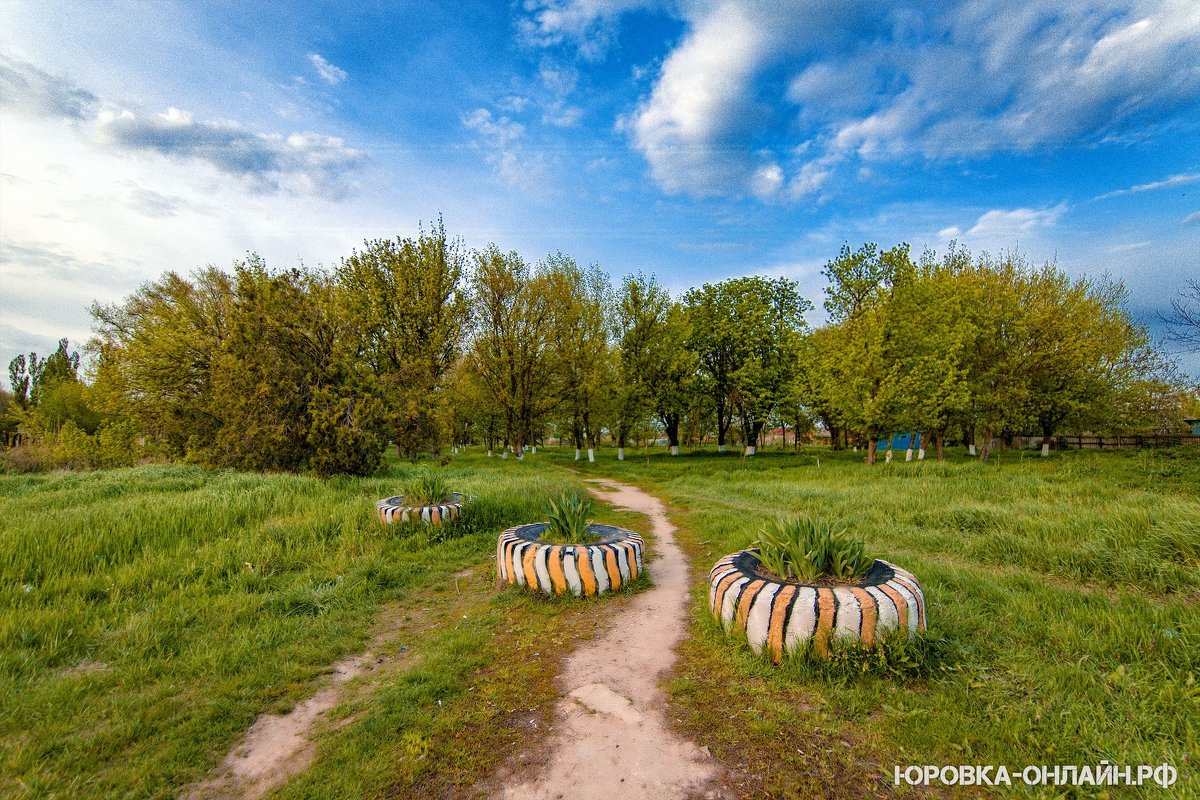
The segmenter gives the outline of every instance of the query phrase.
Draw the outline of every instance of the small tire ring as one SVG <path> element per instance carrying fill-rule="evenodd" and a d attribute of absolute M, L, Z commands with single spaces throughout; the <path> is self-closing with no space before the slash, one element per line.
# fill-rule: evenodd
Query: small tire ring
<path fill-rule="evenodd" d="M 429 525 L 439 525 L 447 521 L 454 521 L 460 518 L 465 498 L 461 493 L 450 493 L 444 504 L 411 506 L 404 505 L 404 496 L 394 496 L 377 501 L 376 506 L 380 521 L 385 524 L 392 523 L 422 522 Z"/>
<path fill-rule="evenodd" d="M 861 641 L 867 647 L 873 647 L 880 636 L 890 631 L 907 629 L 909 637 L 927 628 L 925 597 L 920 584 L 912 574 L 889 562 L 876 560 L 859 585 L 822 586 L 767 578 L 757 571 L 759 560 L 755 548 L 729 555 L 719 560 L 709 573 L 709 604 L 714 620 L 721 623 L 727 634 L 744 633 L 751 649 L 757 654 L 767 649 L 775 663 L 780 663 L 784 654 L 794 652 L 810 641 L 818 654 L 828 656 L 830 638 Z"/>
<path fill-rule="evenodd" d="M 542 591 L 547 594 L 562 595 L 568 592 L 581 598 L 616 591 L 643 573 L 644 539 L 638 534 L 618 527 L 596 524 L 588 525 L 588 531 L 601 536 L 600 542 L 590 544 L 552 544 L 541 541 L 540 537 L 547 527 L 546 523 L 534 523 L 514 527 L 504 531 L 498 538 L 497 549 L 498 576 L 499 582 Z"/>

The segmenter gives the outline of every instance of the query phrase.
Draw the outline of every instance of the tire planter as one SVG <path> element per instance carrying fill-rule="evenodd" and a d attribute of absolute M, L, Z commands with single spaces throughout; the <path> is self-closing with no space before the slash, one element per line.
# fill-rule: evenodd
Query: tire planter
<path fill-rule="evenodd" d="M 892 630 L 907 630 L 909 635 L 926 630 L 926 606 L 923 591 L 914 575 L 888 562 L 876 559 L 860 585 L 813 585 L 768 577 L 758 571 L 759 561 L 756 550 L 750 549 L 729 555 L 717 562 L 710 572 L 709 604 L 715 620 L 720 621 L 727 633 L 744 633 L 752 650 L 758 654 L 767 649 L 775 663 L 810 641 L 819 655 L 828 656 L 830 638 L 861 641 L 867 647 L 873 646 L 879 637 Z"/>
<path fill-rule="evenodd" d="M 377 501 L 376 506 L 380 521 L 384 523 L 409 522 L 421 522 L 431 525 L 439 525 L 445 522 L 459 519 L 465 499 L 461 493 L 451 493 L 443 504 L 412 506 L 405 505 L 403 496 L 394 496 Z"/>
<path fill-rule="evenodd" d="M 589 531 L 602 537 L 599 542 L 591 544 L 553 544 L 541 541 L 540 537 L 547 527 L 546 523 L 533 523 L 510 528 L 499 535 L 497 547 L 498 577 L 501 582 L 555 595 L 570 593 L 576 596 L 585 597 L 616 591 L 643 572 L 644 539 L 636 533 L 612 526 L 593 524 L 588 526 Z"/>

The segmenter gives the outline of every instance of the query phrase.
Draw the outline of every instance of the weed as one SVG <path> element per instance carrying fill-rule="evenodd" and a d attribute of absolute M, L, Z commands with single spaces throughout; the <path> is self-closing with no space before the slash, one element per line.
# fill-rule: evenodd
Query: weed
<path fill-rule="evenodd" d="M 546 506 L 547 525 L 540 537 L 543 541 L 559 544 L 586 544 L 599 541 L 600 537 L 592 533 L 588 529 L 592 505 L 590 498 L 575 492 L 564 494 L 556 500 L 549 501 Z"/>
<path fill-rule="evenodd" d="M 430 468 L 420 468 L 405 484 L 404 499 L 407 504 L 411 506 L 437 505 L 445 502 L 449 496 L 451 491 L 450 485 L 443 473 L 435 471 Z"/>
<path fill-rule="evenodd" d="M 760 562 L 765 569 L 780 578 L 808 582 L 830 579 L 848 582 L 861 579 L 875 562 L 867 556 L 863 542 L 848 538 L 845 531 L 835 531 L 831 525 L 804 516 L 784 521 L 776 521 L 774 525 L 762 531 L 755 544 Z"/>

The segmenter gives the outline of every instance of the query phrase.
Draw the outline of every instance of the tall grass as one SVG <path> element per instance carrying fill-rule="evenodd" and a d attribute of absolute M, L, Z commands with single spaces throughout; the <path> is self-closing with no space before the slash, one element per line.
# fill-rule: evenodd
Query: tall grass
<path fill-rule="evenodd" d="M 682 513 L 680 535 L 696 566 L 693 633 L 671 686 L 679 714 L 698 741 L 745 769 L 763 796 L 852 795 L 837 788 L 890 780 L 892 764 L 1131 764 L 1172 762 L 1181 773 L 1172 797 L 1197 797 L 1196 763 L 1200 755 L 1200 570 L 1200 451 L 1066 452 L 1047 459 L 1002 452 L 985 465 L 954 452 L 945 464 L 896 462 L 866 468 L 860 454 L 802 450 L 800 454 L 761 454 L 751 459 L 703 454 L 599 461 L 586 469 L 637 482 L 666 496 Z M 870 552 L 915 572 L 927 593 L 930 638 L 917 649 L 930 663 L 910 674 L 833 674 L 799 658 L 777 668 L 727 639 L 706 611 L 704 572 L 720 556 L 751 545 L 764 516 L 808 515 L 829 521 L 865 541 Z M 781 744 L 800 729 L 809 733 L 803 755 Z"/>
<path fill-rule="evenodd" d="M 460 522 L 399 533 L 375 517 L 374 500 L 394 493 L 414 472 L 396 464 L 381 478 L 320 480 L 297 476 L 210 472 L 183 466 L 158 466 L 89 473 L 0 476 L 0 790 L 2 797 L 171 797 L 218 761 L 223 750 L 264 710 L 283 708 L 310 691 L 310 681 L 336 659 L 359 647 L 379 605 L 452 581 L 453 572 L 486 562 L 501 528 L 540 519 L 542 504 L 573 486 L 572 481 L 534 470 L 495 471 L 454 465 L 439 471 L 455 489 L 473 497 Z"/>

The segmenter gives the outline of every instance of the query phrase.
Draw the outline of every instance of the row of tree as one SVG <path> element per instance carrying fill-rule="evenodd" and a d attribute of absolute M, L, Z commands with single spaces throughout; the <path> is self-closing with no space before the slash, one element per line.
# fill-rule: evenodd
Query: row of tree
<path fill-rule="evenodd" d="M 551 438 L 573 441 L 577 457 L 592 457 L 602 435 L 610 436 L 622 458 L 629 442 L 664 439 L 673 454 L 683 442 L 715 438 L 720 450 L 735 442 L 752 455 L 767 426 L 826 430 L 835 448 L 862 443 L 872 464 L 876 439 L 896 430 L 919 430 L 938 447 L 960 432 L 986 456 L 992 441 L 1035 430 L 1048 442 L 1060 429 L 1145 431 L 1172 422 L 1186 393 L 1125 307 L 1124 288 L 1107 280 L 1071 279 L 1053 264 L 1034 269 L 1015 257 L 974 258 L 962 248 L 913 260 L 907 247 L 845 249 L 825 268 L 827 325 L 812 331 L 803 319 L 812 306 L 786 278 L 740 277 L 701 286 L 674 298 L 652 277 L 631 274 L 614 287 L 598 266 L 583 267 L 560 253 L 534 264 L 492 245 L 470 253 L 439 224 L 413 238 L 370 241 L 331 270 L 271 270 L 255 256 L 226 272 L 210 267 L 185 277 L 170 272 L 116 305 L 95 305 L 94 374 L 80 381 L 78 357 L 65 342 L 47 359 L 18 357 L 10 367 L 11 407 L 5 415 L 9 440 L 29 446 L 56 441 L 74 463 L 123 464 L 145 454 L 235 468 L 365 474 L 376 470 L 389 440 L 407 457 L 477 440 L 506 457 Z"/>

